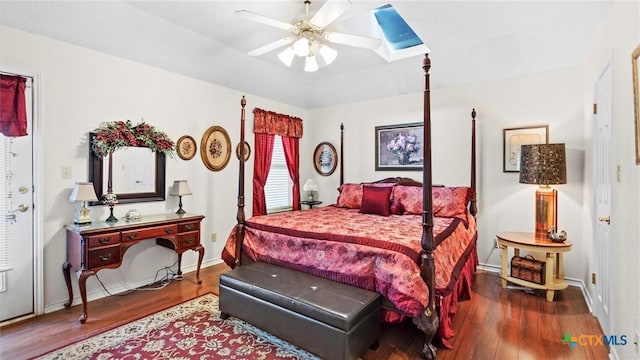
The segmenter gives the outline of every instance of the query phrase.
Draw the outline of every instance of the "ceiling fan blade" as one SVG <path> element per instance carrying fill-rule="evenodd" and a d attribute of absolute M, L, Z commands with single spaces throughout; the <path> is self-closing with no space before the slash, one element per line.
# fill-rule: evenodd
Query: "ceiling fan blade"
<path fill-rule="evenodd" d="M 315 14 L 309 21 L 311 24 L 320 28 L 324 28 L 334 21 L 346 11 L 351 4 L 350 0 L 328 0 Z"/>
<path fill-rule="evenodd" d="M 288 37 L 273 42 L 253 50 L 248 53 L 248 55 L 253 56 L 259 56 L 281 47 L 291 44 L 296 38 L 294 37 Z"/>
<path fill-rule="evenodd" d="M 373 38 L 348 34 L 325 31 L 323 37 L 327 40 L 333 43 L 341 44 L 363 48 L 374 50 L 381 46 L 382 43 L 380 39 Z"/>
<path fill-rule="evenodd" d="M 296 29 L 294 25 L 284 22 L 270 18 L 245 10 L 236 11 L 236 14 L 246 19 L 264 24 L 284 30 L 289 31 Z"/>

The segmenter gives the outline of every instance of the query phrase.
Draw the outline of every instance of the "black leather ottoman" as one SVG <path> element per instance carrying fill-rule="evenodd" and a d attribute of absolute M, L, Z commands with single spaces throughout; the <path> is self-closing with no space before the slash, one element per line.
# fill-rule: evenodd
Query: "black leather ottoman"
<path fill-rule="evenodd" d="M 232 315 L 319 356 L 324 359 L 357 359 L 371 346 L 377 343 L 380 332 L 380 317 L 381 297 L 377 293 L 328 280 L 304 273 L 265 263 L 250 263 L 236 268 L 220 276 L 219 297 L 219 305 L 223 318 Z"/>

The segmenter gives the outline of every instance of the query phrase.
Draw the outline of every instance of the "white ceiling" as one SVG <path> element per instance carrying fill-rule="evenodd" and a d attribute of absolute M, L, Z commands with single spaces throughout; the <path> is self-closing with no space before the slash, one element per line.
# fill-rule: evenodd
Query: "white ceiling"
<path fill-rule="evenodd" d="M 286 68 L 277 58 L 278 50 L 259 57 L 249 57 L 246 52 L 287 35 L 284 31 L 237 17 L 235 11 L 243 9 L 287 22 L 305 13 L 303 1 L 16 1 L 0 0 L 0 24 L 159 67 L 230 88 L 308 109 L 421 91 L 423 86 L 422 55 L 389 64 L 373 51 L 339 45 L 333 46 L 340 53 L 334 63 L 314 73 L 306 73 L 299 67 Z M 359 20 L 369 10 L 388 3 L 394 6 L 431 50 L 431 85 L 435 88 L 508 77 L 583 64 L 587 50 L 611 5 L 610 1 L 366 1 L 352 0 L 351 8 L 330 26 L 331 30 L 363 35 Z M 310 9 L 312 14 L 326 1 L 313 1 Z"/>

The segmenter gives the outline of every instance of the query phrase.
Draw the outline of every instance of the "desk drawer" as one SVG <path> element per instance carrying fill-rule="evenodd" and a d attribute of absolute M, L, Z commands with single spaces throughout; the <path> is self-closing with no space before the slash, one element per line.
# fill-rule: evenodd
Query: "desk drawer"
<path fill-rule="evenodd" d="M 138 230 L 122 231 L 122 242 L 133 241 L 138 241 L 140 240 L 174 235 L 178 233 L 178 228 L 176 224 L 171 225 L 161 226 L 147 228 Z"/>
<path fill-rule="evenodd" d="M 178 226 L 179 232 L 181 233 L 199 230 L 200 225 L 200 221 L 194 221 L 196 222 L 180 223 Z"/>
<path fill-rule="evenodd" d="M 90 249 L 100 247 L 117 244 L 121 243 L 120 242 L 120 232 L 116 232 L 112 233 L 107 233 L 99 235 L 91 236 L 87 237 L 87 242 Z"/>
<path fill-rule="evenodd" d="M 115 245 L 117 246 L 112 246 L 89 251 L 89 264 L 88 268 L 91 269 L 108 265 L 113 264 L 120 264 L 120 245 Z"/>
<path fill-rule="evenodd" d="M 191 248 L 195 247 L 199 245 L 200 239 L 200 233 L 199 231 L 195 231 L 193 232 L 185 233 L 179 235 L 178 240 L 179 248 L 182 249 Z"/>

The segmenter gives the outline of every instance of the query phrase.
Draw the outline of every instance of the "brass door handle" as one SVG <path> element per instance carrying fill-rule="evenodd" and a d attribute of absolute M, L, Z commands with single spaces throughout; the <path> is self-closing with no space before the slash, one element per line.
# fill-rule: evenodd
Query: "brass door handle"
<path fill-rule="evenodd" d="M 605 223 L 610 224 L 610 216 L 606 215 L 608 216 L 601 216 L 597 219 L 602 222 L 607 222 Z"/>

